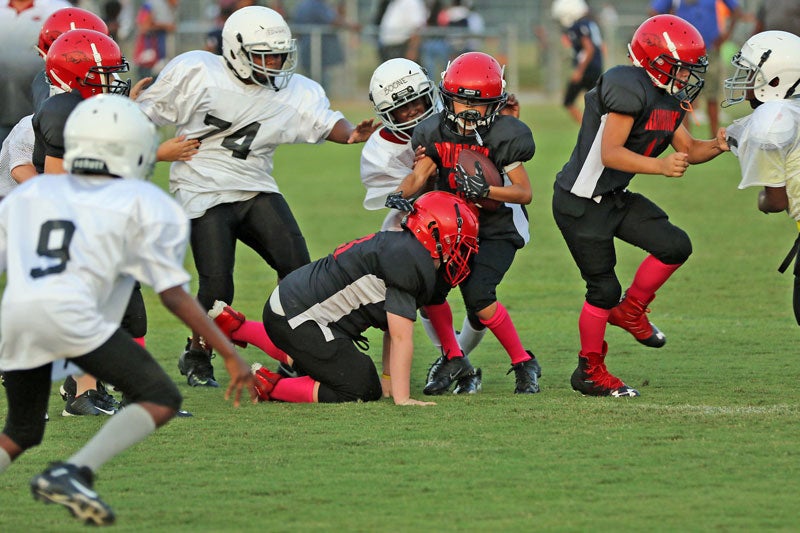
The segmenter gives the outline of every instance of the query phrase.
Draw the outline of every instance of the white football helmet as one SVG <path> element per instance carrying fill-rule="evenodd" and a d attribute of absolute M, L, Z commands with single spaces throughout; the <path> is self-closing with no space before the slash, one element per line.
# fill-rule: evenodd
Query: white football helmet
<path fill-rule="evenodd" d="M 259 85 L 279 90 L 287 86 L 297 67 L 297 51 L 296 40 L 292 38 L 290 28 L 280 14 L 269 8 L 258 6 L 251 6 L 236 10 L 225 22 L 222 31 L 222 41 L 223 57 L 242 80 L 250 80 Z M 280 56 L 280 68 L 273 68 L 267 65 L 268 56 Z"/>
<path fill-rule="evenodd" d="M 65 169 L 70 173 L 88 175 L 110 175 L 128 179 L 147 179 L 153 170 L 159 141 L 155 126 L 134 101 L 122 96 L 113 94 L 100 94 L 80 102 L 68 117 L 64 131 L 64 141 L 65 145 L 64 162 Z"/>
<path fill-rule="evenodd" d="M 587 3 L 583 0 L 555 0 L 552 5 L 551 10 L 551 16 L 558 21 L 565 28 L 569 28 L 578 20 L 588 14 L 589 10 Z"/>
<path fill-rule="evenodd" d="M 764 31 L 749 38 L 730 62 L 737 68 L 733 76 L 725 80 L 724 85 L 728 97 L 721 103 L 725 107 L 738 103 L 746 99 L 748 90 L 752 90 L 755 97 L 759 102 L 782 100 L 800 92 L 800 37 L 786 31 Z"/>
<path fill-rule="evenodd" d="M 395 58 L 387 61 L 378 66 L 371 77 L 369 97 L 377 114 L 384 126 L 402 140 L 409 141 L 415 126 L 440 109 L 434 83 L 428 77 L 424 69 L 413 61 L 402 58 Z M 426 108 L 425 112 L 405 122 L 398 122 L 392 112 L 412 101 L 423 98 Z"/>

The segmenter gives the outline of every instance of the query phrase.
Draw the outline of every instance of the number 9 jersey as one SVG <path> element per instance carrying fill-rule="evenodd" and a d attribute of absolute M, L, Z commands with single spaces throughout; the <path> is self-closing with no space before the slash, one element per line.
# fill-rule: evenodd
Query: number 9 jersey
<path fill-rule="evenodd" d="M 0 369 L 8 371 L 35 368 L 57 359 L 84 355 L 101 346 L 119 327 L 136 279 L 159 292 L 189 283 L 190 277 L 183 267 L 190 224 L 178 204 L 152 183 L 136 180 L 68 175 L 41 175 L 20 185 L 0 203 L 0 273 L 7 270 L 7 283 L 0 306 Z"/>
<path fill-rule="evenodd" d="M 191 160 L 172 163 L 170 174 L 170 190 L 192 219 L 202 216 L 206 210 L 216 205 L 248 200 L 261 192 L 279 193 L 278 185 L 272 175 L 274 151 L 279 144 L 319 143 L 325 140 L 337 122 L 344 117 L 340 112 L 331 110 L 329 100 L 319 83 L 297 74 L 292 76 L 286 88 L 278 90 L 260 85 L 243 83 L 221 57 L 204 51 L 190 51 L 178 56 L 167 65 L 153 85 L 144 91 L 137 100 L 142 110 L 158 125 L 176 125 L 176 134 L 201 141 L 199 151 Z"/>

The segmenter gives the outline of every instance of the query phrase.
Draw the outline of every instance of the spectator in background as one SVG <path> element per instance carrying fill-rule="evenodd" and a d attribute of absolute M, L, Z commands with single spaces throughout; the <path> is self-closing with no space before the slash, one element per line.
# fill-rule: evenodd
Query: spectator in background
<path fill-rule="evenodd" d="M 800 2 L 797 0 L 763 0 L 756 13 L 756 34 L 765 30 L 777 30 L 786 31 L 794 34 L 800 36 Z"/>
<path fill-rule="evenodd" d="M 328 91 L 332 90 L 331 77 L 331 70 L 342 64 L 345 58 L 343 48 L 337 31 L 341 28 L 357 31 L 361 28 L 356 24 L 349 24 L 345 19 L 344 2 L 340 0 L 335 8 L 326 0 L 302 0 L 293 12 L 291 20 L 293 24 L 327 26 L 323 31 L 321 42 L 321 79 L 317 80 Z M 312 72 L 312 61 L 313 55 L 311 34 L 303 32 L 298 39 L 298 52 L 300 64 L 303 73 L 310 77 L 317 73 Z"/>
<path fill-rule="evenodd" d="M 22 43 L 36 43 L 43 21 L 57 9 L 72 6 L 65 0 L 1 0 L 0 5 L 0 71 L 2 75 L 0 81 L 0 144 L 4 140 L 11 130 L 23 117 L 34 112 L 31 92 L 31 82 L 42 67 L 42 61 L 34 49 Z"/>
<path fill-rule="evenodd" d="M 479 34 L 483 33 L 485 29 L 485 25 L 483 17 L 472 9 L 472 0 L 453 0 L 452 6 L 442 11 L 439 16 L 439 25 L 461 30 L 462 31 L 467 31 L 472 34 Z M 464 53 L 480 49 L 480 42 L 474 38 L 466 38 L 462 36 L 455 36 L 449 40 L 450 46 L 450 57 L 454 58 Z"/>
<path fill-rule="evenodd" d="M 709 65 L 704 77 L 704 86 L 703 97 L 706 101 L 709 124 L 712 135 L 716 135 L 719 125 L 719 103 L 718 94 L 722 86 L 722 62 L 720 58 L 720 48 L 723 43 L 728 40 L 735 25 L 741 14 L 738 0 L 719 0 L 730 10 L 730 14 L 727 18 L 727 27 L 720 30 L 717 15 L 717 0 L 652 0 L 651 4 L 650 15 L 663 14 L 673 14 L 691 23 L 700 33 L 705 43 L 708 55 Z M 688 114 L 684 121 L 684 125 L 689 127 Z"/>
<path fill-rule="evenodd" d="M 390 0 L 386 3 L 380 20 L 378 38 L 379 55 L 382 63 L 391 58 L 402 57 L 416 61 L 419 55 L 420 32 L 424 27 L 428 17 L 427 8 L 422 0 Z"/>
<path fill-rule="evenodd" d="M 155 77 L 168 62 L 167 37 L 176 30 L 176 17 L 179 0 L 147 0 L 141 5 L 136 18 L 137 33 L 134 49 L 133 62 L 136 66 L 140 78 Z"/>
<path fill-rule="evenodd" d="M 589 7 L 584 0 L 557 0 L 552 4 L 551 15 L 560 23 L 563 33 L 564 44 L 572 49 L 573 53 L 572 63 L 573 67 L 567 85 L 563 101 L 563 105 L 578 124 L 582 122 L 582 112 L 575 102 L 579 94 L 592 89 L 603 70 L 602 36 L 598 25 L 591 15 Z"/>
<path fill-rule="evenodd" d="M 227 0 L 220 3 L 217 26 L 206 35 L 205 50 L 218 55 L 222 55 L 222 29 L 227 18 L 235 11 L 241 8 L 254 5 L 254 0 L 239 0 L 231 1 Z"/>
<path fill-rule="evenodd" d="M 426 28 L 434 29 L 422 39 L 420 46 L 420 64 L 425 70 L 428 76 L 433 80 L 438 80 L 445 69 L 451 56 L 450 45 L 444 35 L 440 33 L 441 27 L 439 23 L 439 16 L 443 9 L 441 0 L 434 0 L 428 4 L 428 16 Z"/>

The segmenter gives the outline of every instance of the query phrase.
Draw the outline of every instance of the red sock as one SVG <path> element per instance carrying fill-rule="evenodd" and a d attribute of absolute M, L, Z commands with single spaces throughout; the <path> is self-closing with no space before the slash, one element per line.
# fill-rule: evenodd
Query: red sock
<path fill-rule="evenodd" d="M 442 304 L 428 305 L 423 308 L 429 319 L 440 340 L 443 352 L 449 359 L 456 357 L 462 357 L 463 354 L 456 338 L 453 326 L 453 315 L 448 302 Z"/>
<path fill-rule="evenodd" d="M 145 346 L 145 337 L 136 337 L 138 338 L 133 338 L 134 341 L 142 347 L 144 348 Z"/>
<path fill-rule="evenodd" d="M 512 365 L 532 359 L 525 350 L 520 340 L 511 318 L 506 309 L 500 302 L 497 302 L 497 308 L 493 316 L 488 320 L 481 319 L 481 323 L 491 330 L 494 335 L 505 349 L 511 359 Z"/>
<path fill-rule="evenodd" d="M 316 381 L 308 376 L 293 378 L 284 378 L 276 383 L 270 395 L 271 399 L 287 402 L 296 403 L 313 403 L 313 394 Z"/>
<path fill-rule="evenodd" d="M 656 292 L 667 280 L 682 264 L 666 264 L 657 259 L 653 255 L 648 255 L 642 262 L 637 270 L 632 283 L 626 292 L 630 296 L 644 302 L 648 302 Z"/>
<path fill-rule="evenodd" d="M 611 310 L 599 308 L 585 301 L 579 319 L 579 330 L 581 346 L 581 354 L 602 354 L 607 321 Z"/>
<path fill-rule="evenodd" d="M 232 340 L 246 342 L 252 344 L 260 349 L 275 360 L 285 363 L 287 362 L 288 355 L 277 347 L 271 340 L 265 330 L 263 323 L 249 320 L 243 323 L 231 336 Z"/>

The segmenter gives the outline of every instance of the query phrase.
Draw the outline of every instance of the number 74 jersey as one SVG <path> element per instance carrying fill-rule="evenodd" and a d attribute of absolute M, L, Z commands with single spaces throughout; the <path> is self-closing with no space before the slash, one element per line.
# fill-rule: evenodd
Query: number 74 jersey
<path fill-rule="evenodd" d="M 118 329 L 136 279 L 150 286 L 157 292 L 187 284 L 191 278 L 183 266 L 189 231 L 189 220 L 176 202 L 152 183 L 136 180 L 64 175 L 41 175 L 19 186 L 0 203 L 0 272 L 7 269 L 7 281 L 0 308 L 0 371 L 34 368 L 57 359 L 83 355 L 101 346 Z"/>
<path fill-rule="evenodd" d="M 246 84 L 236 76 L 221 57 L 204 51 L 190 51 L 176 57 L 162 70 L 154 84 L 143 92 L 137 100 L 144 112 L 159 126 L 176 125 L 176 134 L 201 140 L 199 151 L 190 161 L 173 163 L 170 170 L 170 190 L 184 207 L 190 218 L 196 218 L 215 205 L 247 200 L 260 192 L 280 192 L 272 175 L 274 150 L 281 144 L 316 143 L 324 141 L 338 120 L 344 118 L 340 112 L 331 110 L 328 98 L 319 84 L 296 73 L 286 88 L 279 91 L 253 84 Z"/>

